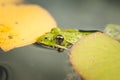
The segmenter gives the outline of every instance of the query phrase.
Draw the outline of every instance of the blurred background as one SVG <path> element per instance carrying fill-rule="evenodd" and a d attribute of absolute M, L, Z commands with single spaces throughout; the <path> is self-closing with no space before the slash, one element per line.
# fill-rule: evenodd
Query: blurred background
<path fill-rule="evenodd" d="M 73 71 L 71 66 L 69 62 L 69 51 L 66 51 L 62 53 L 57 52 L 57 51 L 44 48 L 33 45 L 30 45 L 23 47 L 12 50 L 6 53 L 4 53 L 1 49 L 0 54 L 0 80 L 81 80 L 77 74 Z M 59 27 L 63 29 L 73 28 L 78 29 L 91 30 L 96 29 L 94 30 L 99 30 L 103 31 L 106 25 L 111 23 L 112 24 L 120 24 L 120 1 L 118 0 L 27 0 L 26 3 L 42 5 L 41 6 L 44 8 L 49 11 L 56 21 Z"/>
<path fill-rule="evenodd" d="M 103 30 L 106 25 L 107 24 L 112 23 L 116 24 L 120 24 L 119 22 L 120 16 L 119 17 L 120 11 L 120 1 L 118 0 L 58 0 L 60 1 L 56 0 L 49 0 L 51 1 L 45 0 L 27 0 L 31 3 L 39 4 L 40 5 L 49 11 L 53 16 L 57 22 L 59 27 L 64 28 L 70 28 L 87 29 L 99 29 Z"/>

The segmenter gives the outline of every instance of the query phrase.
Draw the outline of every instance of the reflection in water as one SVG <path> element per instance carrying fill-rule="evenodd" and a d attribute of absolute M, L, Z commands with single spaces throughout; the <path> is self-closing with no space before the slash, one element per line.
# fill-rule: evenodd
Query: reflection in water
<path fill-rule="evenodd" d="M 72 73 L 68 73 L 64 80 L 80 80 L 80 78 L 76 75 L 78 74 Z"/>
<path fill-rule="evenodd" d="M 64 69 L 66 73 L 64 80 L 82 80 L 80 76 L 75 72 L 72 66 L 72 65 L 69 60 L 69 54 L 66 56 L 68 56 L 65 62 L 66 64 L 65 66 L 64 64 Z M 68 53 L 68 52 L 67 51 L 67 53 Z"/>

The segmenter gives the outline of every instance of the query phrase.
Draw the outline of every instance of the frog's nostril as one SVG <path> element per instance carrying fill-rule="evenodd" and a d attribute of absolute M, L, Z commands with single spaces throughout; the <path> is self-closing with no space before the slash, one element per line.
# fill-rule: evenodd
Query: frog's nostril
<path fill-rule="evenodd" d="M 5 68 L 2 66 L 0 66 L 0 80 L 7 80 L 8 77 L 6 68 Z"/>

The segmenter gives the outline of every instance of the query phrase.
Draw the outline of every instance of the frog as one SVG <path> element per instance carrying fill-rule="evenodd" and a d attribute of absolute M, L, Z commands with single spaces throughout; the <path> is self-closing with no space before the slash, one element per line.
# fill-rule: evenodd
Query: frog
<path fill-rule="evenodd" d="M 58 28 L 55 28 L 51 29 L 51 31 L 44 34 L 38 38 L 36 43 L 42 45 L 42 46 L 51 48 L 55 49 L 59 52 L 63 52 L 63 51 L 71 48 L 73 44 L 79 40 L 81 38 L 89 34 L 96 32 L 98 32 L 98 30 L 85 30 L 71 29 L 61 29 L 57 27 Z"/>
<path fill-rule="evenodd" d="M 51 31 L 44 34 L 38 38 L 36 43 L 45 47 L 46 47 L 50 48 L 55 49 L 59 52 L 64 52 L 62 51 L 70 49 L 79 39 L 80 39 L 88 35 L 96 32 L 100 32 L 108 35 L 119 41 L 120 41 L 120 26 L 118 25 L 109 25 L 103 30 L 105 31 L 95 30 L 86 30 L 70 29 L 61 29 L 57 27 L 56 28 L 52 28 Z"/>

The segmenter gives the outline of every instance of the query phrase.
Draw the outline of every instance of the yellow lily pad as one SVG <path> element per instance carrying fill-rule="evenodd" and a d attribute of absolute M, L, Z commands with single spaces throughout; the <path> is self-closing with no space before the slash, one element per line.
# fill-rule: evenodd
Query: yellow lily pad
<path fill-rule="evenodd" d="M 98 32 L 96 33 L 94 33 L 87 36 L 79 40 L 72 48 L 70 54 L 70 60 L 73 66 L 73 67 L 78 74 L 84 79 L 82 80 L 120 80 L 120 68 L 119 70 L 120 66 L 120 43 L 109 36 L 105 34 Z"/>
<path fill-rule="evenodd" d="M 4 51 L 8 51 L 14 48 L 20 47 L 31 44 L 36 42 L 36 39 L 43 34 L 50 31 L 53 28 L 57 26 L 55 21 L 51 15 L 50 15 L 48 11 L 47 11 L 43 8 L 37 5 L 27 4 L 23 5 L 10 5 L 0 6 L 0 48 L 4 50 Z"/>

